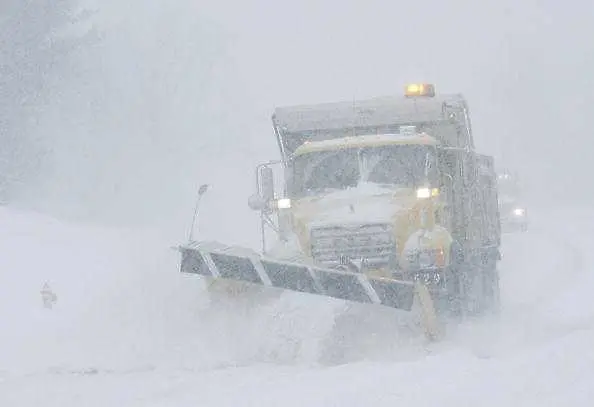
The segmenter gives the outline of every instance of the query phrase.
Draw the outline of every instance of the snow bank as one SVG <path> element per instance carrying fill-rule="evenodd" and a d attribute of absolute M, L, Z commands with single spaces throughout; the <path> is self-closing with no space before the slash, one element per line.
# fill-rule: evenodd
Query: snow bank
<path fill-rule="evenodd" d="M 327 330 L 329 312 L 335 305 L 322 298 L 296 295 L 283 297 L 280 303 L 254 314 L 238 309 L 206 312 L 203 287 L 199 280 L 177 273 L 177 254 L 158 236 L 137 232 L 108 230 L 64 224 L 41 216 L 2 209 L 0 239 L 3 252 L 0 261 L 0 405 L 17 406 L 199 406 L 318 406 L 469 405 L 493 406 L 510 405 L 558 405 L 589 406 L 594 395 L 591 384 L 594 379 L 594 308 L 591 239 L 587 232 L 594 224 L 594 215 L 565 213 L 558 220 L 532 210 L 534 226 L 525 234 L 506 235 L 502 277 L 504 308 L 498 319 L 470 322 L 457 328 L 445 342 L 429 346 L 408 345 L 342 366 L 322 367 L 313 363 L 319 339 Z M 39 291 L 46 280 L 59 296 L 54 310 L 42 309 Z"/>
<path fill-rule="evenodd" d="M 178 270 L 179 254 L 170 247 L 178 242 L 164 241 L 158 236 L 144 232 L 83 227 L 62 223 L 50 218 L 3 209 L 0 213 L 0 242 L 4 253 L 0 260 L 0 319 L 4 328 L 0 343 L 0 370 L 12 375 L 48 371 L 75 371 L 89 369 L 112 371 L 135 371 L 167 366 L 192 369 L 215 365 L 240 364 L 259 358 L 284 357 L 278 353 L 289 352 L 293 359 L 302 354 L 309 360 L 315 360 L 315 354 L 293 350 L 284 350 L 286 343 L 315 329 L 316 320 L 327 318 L 320 314 L 328 300 L 315 298 L 311 306 L 294 311 L 302 297 L 293 296 L 275 308 L 265 309 L 258 315 L 248 315 L 242 310 L 210 310 L 203 282 L 195 276 L 182 275 Z M 43 309 L 40 291 L 46 281 L 59 298 L 52 310 Z M 289 326 L 277 316 L 281 313 L 306 314 L 285 319 L 292 322 Z M 332 314 L 331 307 L 326 306 L 328 316 Z"/>

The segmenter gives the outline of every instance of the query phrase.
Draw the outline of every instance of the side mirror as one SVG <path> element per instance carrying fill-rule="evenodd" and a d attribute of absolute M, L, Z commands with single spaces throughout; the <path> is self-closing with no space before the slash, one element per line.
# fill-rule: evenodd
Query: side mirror
<path fill-rule="evenodd" d="M 268 167 L 263 167 L 260 172 L 260 194 L 262 199 L 268 202 L 274 199 L 274 176 L 272 168 Z"/>

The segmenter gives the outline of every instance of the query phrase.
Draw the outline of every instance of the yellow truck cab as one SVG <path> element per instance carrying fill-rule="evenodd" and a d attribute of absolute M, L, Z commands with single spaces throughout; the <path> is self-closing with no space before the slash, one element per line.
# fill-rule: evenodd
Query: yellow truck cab
<path fill-rule="evenodd" d="M 291 216 L 292 230 L 298 235 L 299 249 L 316 262 L 325 266 L 352 269 L 354 261 L 363 272 L 384 277 L 402 277 L 402 273 L 421 266 L 425 268 L 443 267 L 449 260 L 451 237 L 447 229 L 438 223 L 444 216 L 437 175 L 431 168 L 437 168 L 437 140 L 424 133 L 417 133 L 414 128 L 408 128 L 406 133 L 354 136 L 322 141 L 306 142 L 294 151 L 288 198 L 292 201 L 287 216 Z M 414 254 L 420 250 L 423 255 L 417 259 Z"/>

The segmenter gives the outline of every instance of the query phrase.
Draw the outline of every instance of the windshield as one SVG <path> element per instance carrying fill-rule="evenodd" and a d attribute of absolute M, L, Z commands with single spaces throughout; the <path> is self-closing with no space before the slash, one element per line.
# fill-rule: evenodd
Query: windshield
<path fill-rule="evenodd" d="M 292 183 L 291 194 L 293 198 L 308 196 L 356 187 L 360 182 L 366 182 L 388 187 L 406 187 L 413 188 L 427 181 L 435 181 L 435 157 L 434 148 L 422 145 L 396 145 L 394 146 L 369 147 L 307 153 L 296 157 L 293 163 Z M 427 164 L 432 169 L 428 180 L 425 171 Z"/>

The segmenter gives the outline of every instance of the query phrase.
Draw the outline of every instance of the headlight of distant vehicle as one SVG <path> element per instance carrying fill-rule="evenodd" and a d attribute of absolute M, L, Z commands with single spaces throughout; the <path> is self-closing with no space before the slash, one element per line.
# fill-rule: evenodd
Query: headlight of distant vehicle
<path fill-rule="evenodd" d="M 520 217 L 525 215 L 525 209 L 521 208 L 517 208 L 513 210 L 513 214 L 516 216 Z"/>

